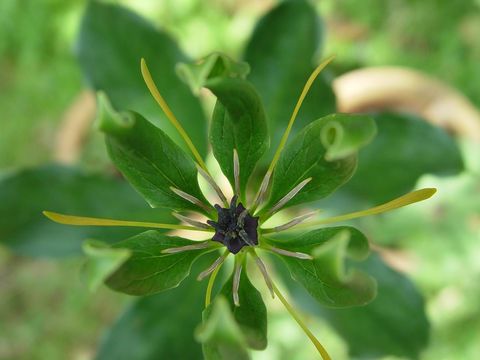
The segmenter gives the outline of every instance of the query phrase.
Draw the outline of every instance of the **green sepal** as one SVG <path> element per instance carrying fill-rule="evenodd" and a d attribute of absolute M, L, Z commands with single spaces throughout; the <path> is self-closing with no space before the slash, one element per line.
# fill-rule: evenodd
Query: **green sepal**
<path fill-rule="evenodd" d="M 201 155 L 205 155 L 208 147 L 206 133 L 207 123 L 199 101 L 191 92 L 186 85 L 179 81 L 175 71 L 175 64 L 188 60 L 176 43 L 167 33 L 125 7 L 97 0 L 89 1 L 83 16 L 77 41 L 76 51 L 80 66 L 89 86 L 97 91 L 105 91 L 116 109 L 131 110 L 139 113 L 160 128 L 183 149 L 189 150 L 175 128 L 161 111 L 149 92 L 140 72 L 140 61 L 143 57 L 149 66 L 151 74 L 160 92 L 191 138 Z"/>
<path fill-rule="evenodd" d="M 250 67 L 246 62 L 236 61 L 224 54 L 217 52 L 215 52 L 193 63 L 181 63 L 177 64 L 176 69 L 177 75 L 188 85 L 189 85 L 193 93 L 197 95 L 204 86 L 208 80 L 219 77 L 222 78 L 227 77 L 244 79 L 250 71 Z"/>
<path fill-rule="evenodd" d="M 356 151 L 367 144 L 373 137 L 376 131 L 375 124 L 369 116 L 345 114 L 333 114 L 317 120 L 308 125 L 299 133 L 284 148 L 274 172 L 270 197 L 263 209 L 268 210 L 297 185 L 304 180 L 312 178 L 310 182 L 292 199 L 285 205 L 286 207 L 322 199 L 333 192 L 350 179 L 356 168 L 357 160 Z"/>
<path fill-rule="evenodd" d="M 176 359 L 203 360 L 201 345 L 194 339 L 194 332 L 200 322 L 204 304 L 200 299 L 204 298 L 207 281 L 198 282 L 195 277 L 191 276 L 184 280 L 179 287 L 156 295 L 140 297 L 133 300 L 125 310 L 101 338 L 95 360 L 133 360 Z M 216 256 L 212 254 L 207 254 L 199 259 L 193 266 L 193 272 L 201 271 L 214 261 Z"/>
<path fill-rule="evenodd" d="M 129 249 L 119 248 L 112 248 L 109 244 L 96 240 L 86 240 L 82 246 L 84 252 L 87 257 L 87 260 L 83 267 L 82 272 L 90 291 L 94 291 L 111 275 L 131 256 L 131 252 Z"/>
<path fill-rule="evenodd" d="M 264 350 L 267 346 L 267 310 L 260 293 L 249 280 L 245 266 L 241 275 L 239 288 L 238 292 L 239 296 L 240 306 L 234 304 L 232 291 L 233 287 L 233 274 L 224 285 L 220 292 L 227 300 L 234 317 L 242 332 L 246 340 L 249 347 L 256 350 Z"/>
<path fill-rule="evenodd" d="M 97 127 L 105 132 L 107 148 L 110 157 L 116 166 L 133 186 L 146 200 L 153 207 L 160 207 L 177 210 L 193 210 L 206 213 L 205 209 L 194 204 L 174 193 L 170 188 L 173 187 L 195 197 L 204 203 L 208 204 L 199 187 L 198 183 L 196 166 L 192 159 L 161 130 L 136 113 L 130 112 L 119 114 L 110 106 L 105 96 L 100 95 L 100 107 L 97 120 Z"/>
<path fill-rule="evenodd" d="M 266 243 L 286 250 L 308 254 L 313 256 L 313 260 L 300 259 L 287 256 L 279 255 L 287 266 L 293 279 L 302 285 L 318 302 L 328 307 L 339 308 L 366 305 L 376 297 L 376 281 L 367 274 L 352 267 L 347 267 L 345 259 L 362 260 L 369 254 L 368 240 L 362 233 L 354 228 L 345 226 L 320 229 L 312 231 L 289 240 L 283 240 L 263 239 Z"/>
<path fill-rule="evenodd" d="M 150 230 L 115 244 L 111 246 L 116 249 L 126 249 L 130 250 L 131 254 L 130 258 L 125 262 L 107 279 L 106 284 L 114 290 L 128 294 L 141 296 L 153 294 L 177 287 L 190 273 L 191 266 L 197 258 L 203 254 L 210 252 L 212 248 L 192 250 L 171 254 L 163 254 L 162 250 L 199 243 L 194 241 L 172 236 L 167 236 L 155 230 Z"/>
<path fill-rule="evenodd" d="M 265 112 L 261 100 L 253 86 L 247 80 L 228 78 L 217 78 L 207 82 L 206 87 L 210 89 L 218 99 L 213 114 L 209 137 L 213 152 L 223 172 L 233 186 L 235 182 L 234 175 L 234 148 L 238 153 L 240 168 L 240 190 L 244 195 L 246 186 L 256 164 L 265 152 L 269 145 L 269 139 Z"/>
<path fill-rule="evenodd" d="M 235 320 L 227 300 L 221 295 L 216 297 L 213 303 L 205 309 L 202 315 L 203 319 L 203 323 L 197 330 L 195 335 L 197 340 L 202 343 L 203 352 L 205 360 L 246 360 L 250 359 L 247 347 L 247 342 L 240 327 Z"/>

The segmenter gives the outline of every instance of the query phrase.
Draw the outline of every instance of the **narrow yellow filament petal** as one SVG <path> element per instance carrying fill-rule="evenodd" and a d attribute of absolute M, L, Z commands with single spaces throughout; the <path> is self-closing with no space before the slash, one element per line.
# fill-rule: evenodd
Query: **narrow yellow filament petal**
<path fill-rule="evenodd" d="M 317 67 L 312 73 L 305 84 L 303 89 L 297 102 L 290 119 L 286 129 L 282 137 L 279 145 L 274 156 L 271 165 L 270 163 L 269 171 L 272 172 L 288 139 L 290 133 L 299 111 L 303 102 L 311 87 L 313 83 L 320 73 L 334 58 L 334 56 L 330 56 L 321 63 Z"/>
<path fill-rule="evenodd" d="M 435 194 L 436 190 L 435 188 L 426 188 L 418 190 L 406 194 L 388 202 L 363 211 L 359 211 L 351 213 L 304 223 L 296 227 L 297 229 L 320 225 L 328 224 L 373 215 L 385 212 L 409 205 L 418 202 L 428 199 Z"/>
<path fill-rule="evenodd" d="M 150 222 L 128 221 L 109 219 L 88 217 L 74 216 L 68 215 L 47 211 L 43 211 L 44 215 L 51 220 L 58 223 L 67 225 L 86 226 L 110 226 L 133 227 L 155 228 L 164 229 L 175 229 L 211 232 L 215 229 L 206 229 L 183 225 L 167 224 Z"/>
<path fill-rule="evenodd" d="M 313 83 L 320 73 L 335 57 L 332 55 L 319 64 L 307 80 L 292 113 L 292 114 L 286 129 L 281 139 L 277 149 L 262 182 L 261 186 L 255 197 L 252 207 L 252 213 L 261 203 L 268 187 L 271 176 L 282 151 L 285 146 L 294 123 L 305 98 L 309 91 Z"/>
<path fill-rule="evenodd" d="M 145 59 L 141 58 L 141 72 L 145 82 L 151 94 L 156 101 L 159 105 L 166 116 L 182 137 L 187 145 L 194 156 L 199 165 L 208 173 L 207 167 L 195 146 L 190 138 L 175 116 L 170 108 L 164 99 L 161 95 L 156 85 L 155 84 L 147 66 Z"/>
<path fill-rule="evenodd" d="M 218 273 L 221 268 L 223 264 L 223 262 L 222 261 L 215 269 L 210 276 L 206 291 L 205 302 L 205 308 L 209 306 L 211 302 L 211 296 L 213 288 L 214 283 Z M 228 251 L 227 249 L 223 255 L 223 256 L 227 256 Z"/>
<path fill-rule="evenodd" d="M 274 292 L 287 310 L 304 332 L 317 349 L 323 360 L 331 360 L 331 358 L 326 350 L 316 337 L 313 334 L 302 320 L 294 308 L 288 302 L 276 286 L 275 284 L 272 284 Z"/>

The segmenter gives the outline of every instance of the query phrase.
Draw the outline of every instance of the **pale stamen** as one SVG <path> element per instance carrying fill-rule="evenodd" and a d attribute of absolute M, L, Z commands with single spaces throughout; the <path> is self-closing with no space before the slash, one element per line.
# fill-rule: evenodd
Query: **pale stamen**
<path fill-rule="evenodd" d="M 198 250 L 208 248 L 211 244 L 210 240 L 196 244 L 189 245 L 183 246 L 170 248 L 162 250 L 161 253 L 166 254 L 174 254 L 183 252 L 187 251 Z"/>
<path fill-rule="evenodd" d="M 226 252 L 215 260 L 209 267 L 198 275 L 197 280 L 200 281 L 207 277 L 208 276 L 218 268 L 225 260 L 228 256 L 229 254 L 230 253 Z"/>
<path fill-rule="evenodd" d="M 129 221 L 110 219 L 88 217 L 74 216 L 47 211 L 43 211 L 44 215 L 51 220 L 58 223 L 67 225 L 84 226 L 109 226 L 132 227 L 155 228 L 162 229 L 181 230 L 204 231 L 213 231 L 213 229 L 202 229 L 190 226 L 169 224 L 157 223 L 151 222 Z"/>
<path fill-rule="evenodd" d="M 293 218 L 293 219 L 286 223 L 272 228 L 262 229 L 262 233 L 267 233 L 284 231 L 299 224 L 315 215 L 319 213 L 319 211 L 315 211 L 307 214 L 301 215 L 297 217 Z"/>
<path fill-rule="evenodd" d="M 276 253 L 282 255 L 299 259 L 304 260 L 313 260 L 312 256 L 308 254 L 300 252 L 294 252 L 283 249 L 268 245 L 269 246 L 262 246 L 263 249 L 271 251 Z"/>
<path fill-rule="evenodd" d="M 234 180 L 235 194 L 239 196 L 240 194 L 240 167 L 238 154 L 236 149 L 234 149 L 233 152 L 234 175 Z"/>
<path fill-rule="evenodd" d="M 203 223 L 199 221 L 194 220 L 190 218 L 175 212 L 172 212 L 172 215 L 179 220 L 189 224 L 197 228 L 212 230 L 214 230 L 211 226 L 206 223 Z"/>
<path fill-rule="evenodd" d="M 268 171 L 263 179 L 259 189 L 255 197 L 255 199 L 251 208 L 251 212 L 254 213 L 254 212 L 260 204 L 264 201 L 269 184 L 272 173 L 271 171 Z"/>
<path fill-rule="evenodd" d="M 239 292 L 240 281 L 242 269 L 242 266 L 240 262 L 235 263 L 235 269 L 233 277 L 233 288 L 232 290 L 233 294 L 233 298 L 235 306 L 239 307 L 240 306 L 239 295 L 238 290 Z"/>
<path fill-rule="evenodd" d="M 224 204 L 226 206 L 228 206 L 228 202 L 225 196 L 220 188 L 211 176 L 204 170 L 198 165 L 197 166 L 197 170 L 198 170 L 200 174 L 215 191 L 220 199 Z"/>
<path fill-rule="evenodd" d="M 254 258 L 257 266 L 262 274 L 262 275 L 267 286 L 271 294 L 272 298 L 274 298 L 275 294 L 273 288 L 273 284 L 267 270 L 265 265 L 263 262 L 254 251 L 253 248 L 250 252 Z"/>
<path fill-rule="evenodd" d="M 295 196 L 300 192 L 300 190 L 308 184 L 312 179 L 311 177 L 306 179 L 301 182 L 296 186 L 286 195 L 281 199 L 269 210 L 265 216 L 266 220 L 278 211 Z"/>
<path fill-rule="evenodd" d="M 200 166 L 207 172 L 208 172 L 206 165 L 192 141 L 184 129 L 179 122 L 166 102 L 160 93 L 150 73 L 146 63 L 142 57 L 141 62 L 141 72 L 145 82 L 151 94 L 156 101 L 159 105 L 166 116 L 182 137 L 197 161 Z"/>
<path fill-rule="evenodd" d="M 170 190 L 174 192 L 175 194 L 192 203 L 200 207 L 209 213 L 211 210 L 208 206 L 195 197 L 183 191 L 173 187 L 170 187 Z"/>

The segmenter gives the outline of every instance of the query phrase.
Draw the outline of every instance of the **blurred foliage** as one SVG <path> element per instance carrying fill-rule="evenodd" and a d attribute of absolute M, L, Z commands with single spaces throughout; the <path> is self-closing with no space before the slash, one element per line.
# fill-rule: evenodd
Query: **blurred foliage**
<path fill-rule="evenodd" d="M 406 270 L 427 298 L 427 307 L 432 326 L 431 342 L 421 359 L 476 359 L 479 353 L 480 314 L 478 304 L 480 296 L 479 202 L 480 166 L 478 159 L 479 148 L 464 144 L 463 154 L 469 157 L 464 175 L 444 180 L 430 176 L 421 180 L 422 185 L 439 186 L 438 200 L 373 219 L 365 219 L 359 223 L 371 238 L 392 249 L 398 265 Z M 45 0 L 41 1 L 3 0 L 0 4 L 0 107 L 4 113 L 0 135 L 0 170 L 42 163 L 51 158 L 56 128 L 65 110 L 82 88 L 81 75 L 72 51 L 80 17 L 86 0 Z M 480 42 L 480 1 L 459 0 L 448 2 L 440 0 L 325 0 L 317 2 L 326 23 L 325 53 L 337 53 L 337 68 L 379 65 L 406 65 L 425 71 L 454 85 L 480 106 Z M 78 280 L 80 260 L 66 260 L 55 263 L 21 258 L 0 248 L 0 359 L 83 359 L 92 357 L 104 327 L 113 321 L 126 301 L 125 297 L 103 290 L 92 296 Z M 202 56 L 213 49 L 238 56 L 258 16 L 272 5 L 272 1 L 194 0 L 136 1 L 115 1 L 130 6 L 171 32 L 192 57 Z M 272 317 L 271 337 L 278 340 L 261 358 L 290 359 L 295 355 L 305 359 L 311 358 L 310 346 L 282 310 Z M 317 323 L 314 327 L 334 353 L 346 358 L 345 345 L 325 324 Z"/>

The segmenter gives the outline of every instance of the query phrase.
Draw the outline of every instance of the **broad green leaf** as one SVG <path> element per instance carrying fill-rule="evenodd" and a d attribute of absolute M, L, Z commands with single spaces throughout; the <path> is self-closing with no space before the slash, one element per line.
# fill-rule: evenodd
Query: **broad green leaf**
<path fill-rule="evenodd" d="M 234 148 L 238 153 L 240 172 L 240 191 L 244 193 L 247 182 L 257 162 L 269 146 L 269 140 L 265 113 L 260 99 L 254 88 L 249 82 L 239 79 L 218 78 L 208 81 L 206 85 L 216 96 L 218 100 L 213 114 L 209 137 L 214 154 L 219 163 L 222 170 L 234 187 Z"/>
<path fill-rule="evenodd" d="M 234 317 L 240 328 L 246 340 L 249 347 L 258 350 L 262 350 L 266 348 L 267 344 L 267 310 L 260 293 L 253 285 L 248 278 L 247 273 L 245 268 L 241 275 L 238 294 L 239 294 L 240 307 L 234 304 L 232 291 L 233 287 L 233 274 L 224 285 L 220 293 L 227 299 Z"/>
<path fill-rule="evenodd" d="M 26 256 L 56 257 L 82 255 L 81 244 L 86 238 L 93 238 L 110 243 L 119 241 L 143 231 L 137 228 L 95 227 L 75 227 L 54 223 L 41 214 L 43 210 L 58 211 L 66 214 L 118 219 L 174 223 L 175 219 L 167 211 L 150 208 L 128 183 L 118 177 L 109 177 L 99 174 L 88 174 L 76 168 L 57 165 L 48 165 L 37 168 L 27 169 L 12 173 L 0 179 L 0 242 L 16 252 Z"/>
<path fill-rule="evenodd" d="M 88 259 L 83 268 L 83 274 L 91 291 L 95 290 L 114 272 L 129 258 L 131 254 L 130 250 L 113 248 L 107 244 L 96 240 L 87 240 L 83 245 L 83 250 Z"/>
<path fill-rule="evenodd" d="M 215 300 L 203 313 L 203 323 L 197 330 L 196 335 L 196 339 L 203 344 L 203 351 L 205 360 L 246 360 L 250 358 L 247 348 L 247 342 L 231 311 L 227 301 L 221 294 Z"/>
<path fill-rule="evenodd" d="M 194 338 L 194 332 L 201 320 L 201 315 L 203 308 L 206 282 L 198 282 L 195 277 L 190 276 L 178 287 L 167 292 L 151 296 L 139 298 L 130 306 L 126 310 L 107 332 L 102 340 L 95 360 L 143 360 L 176 359 L 203 360 L 201 345 Z M 201 271 L 214 261 L 214 257 L 207 255 L 200 259 L 194 266 L 194 271 Z"/>
<path fill-rule="evenodd" d="M 270 197 L 265 209 L 273 206 L 297 185 L 310 177 L 312 180 L 291 200 L 285 206 L 290 206 L 302 203 L 318 200 L 328 195 L 350 179 L 355 170 L 357 161 L 356 151 L 370 141 L 375 133 L 375 125 L 369 116 L 342 114 L 333 114 L 317 120 L 307 126 L 285 147 L 274 172 Z M 329 160 L 325 157 L 332 153 L 334 160 Z M 339 155 L 347 156 L 339 158 Z"/>
<path fill-rule="evenodd" d="M 277 144 L 287 124 L 296 102 L 307 79 L 314 68 L 314 58 L 318 57 L 322 39 L 322 24 L 313 7 L 308 1 L 283 1 L 268 13 L 259 21 L 245 50 L 245 60 L 251 65 L 251 72 L 248 78 L 255 86 L 262 98 L 268 117 L 272 140 L 272 144 Z M 323 72 L 314 83 L 302 106 L 293 129 L 293 134 L 315 119 L 335 112 L 336 108 L 335 95 Z"/>
<path fill-rule="evenodd" d="M 212 250 L 212 248 L 192 250 L 171 254 L 163 254 L 162 250 L 171 248 L 196 244 L 194 241 L 172 236 L 168 236 L 155 230 L 150 230 L 113 245 L 113 248 L 130 249 L 131 255 L 127 261 L 107 279 L 106 284 L 114 290 L 132 295 L 148 295 L 153 294 L 177 287 L 190 273 L 193 262 L 200 256 Z"/>
<path fill-rule="evenodd" d="M 185 144 L 177 132 L 164 115 L 148 91 L 140 73 L 140 59 L 145 57 L 153 78 L 163 96 L 186 130 L 202 155 L 206 153 L 207 146 L 206 137 L 207 123 L 198 100 L 178 78 L 175 72 L 175 64 L 188 60 L 175 43 L 164 31 L 158 29 L 136 14 L 123 7 L 90 0 L 83 18 L 77 43 L 77 55 L 84 74 L 90 86 L 95 89 L 104 91 L 110 98 L 115 108 L 137 111 L 165 131 L 174 141 L 185 149 Z"/>
<path fill-rule="evenodd" d="M 240 61 L 240 62 L 234 60 L 222 53 L 213 53 L 193 63 L 181 63 L 177 65 L 176 70 L 178 75 L 185 83 L 189 85 L 194 94 L 198 95 L 201 88 L 205 86 L 206 82 L 210 79 L 218 77 L 222 78 L 227 77 L 244 79 L 250 70 L 249 64 Z"/>
<path fill-rule="evenodd" d="M 378 129 L 378 134 L 373 141 L 359 152 L 359 167 L 349 183 L 342 190 L 372 203 L 380 203 L 409 191 L 414 187 L 420 176 L 424 174 L 447 175 L 453 175 L 463 171 L 463 163 L 460 151 L 453 138 L 442 129 L 412 115 L 387 113 L 374 116 Z"/>
<path fill-rule="evenodd" d="M 376 285 L 375 280 L 365 273 L 353 268 L 346 268 L 345 262 L 347 257 L 362 261 L 369 253 L 368 241 L 362 233 L 355 228 L 343 226 L 319 229 L 312 231 L 289 240 L 275 240 L 269 239 L 264 241 L 279 248 L 312 255 L 314 260 L 305 260 L 284 256 L 280 256 L 288 268 L 293 278 L 298 282 L 319 302 L 325 306 L 338 308 L 365 305 L 374 299 L 376 292 Z"/>
<path fill-rule="evenodd" d="M 204 203 L 208 204 L 199 187 L 197 177 L 197 170 L 192 159 L 181 149 L 161 130 L 150 123 L 140 115 L 132 112 L 124 113 L 117 113 L 110 107 L 106 98 L 102 94 L 99 98 L 100 108 L 98 119 L 98 125 L 106 134 L 107 149 L 113 162 L 135 188 L 147 201 L 153 207 L 161 207 L 178 210 L 187 210 L 206 211 L 201 207 L 194 204 L 173 192 L 172 187 L 195 197 Z"/>
<path fill-rule="evenodd" d="M 378 285 L 378 293 L 376 298 L 369 304 L 363 307 L 344 309 L 334 309 L 320 308 L 310 299 L 300 298 L 299 301 L 305 309 L 327 319 L 339 334 L 345 339 L 352 357 L 369 359 L 391 355 L 413 359 L 418 359 L 421 351 L 427 346 L 429 335 L 429 325 L 423 298 L 412 282 L 404 275 L 392 269 L 383 262 L 380 257 L 374 254 L 358 266 L 364 270 L 375 275 Z"/>

